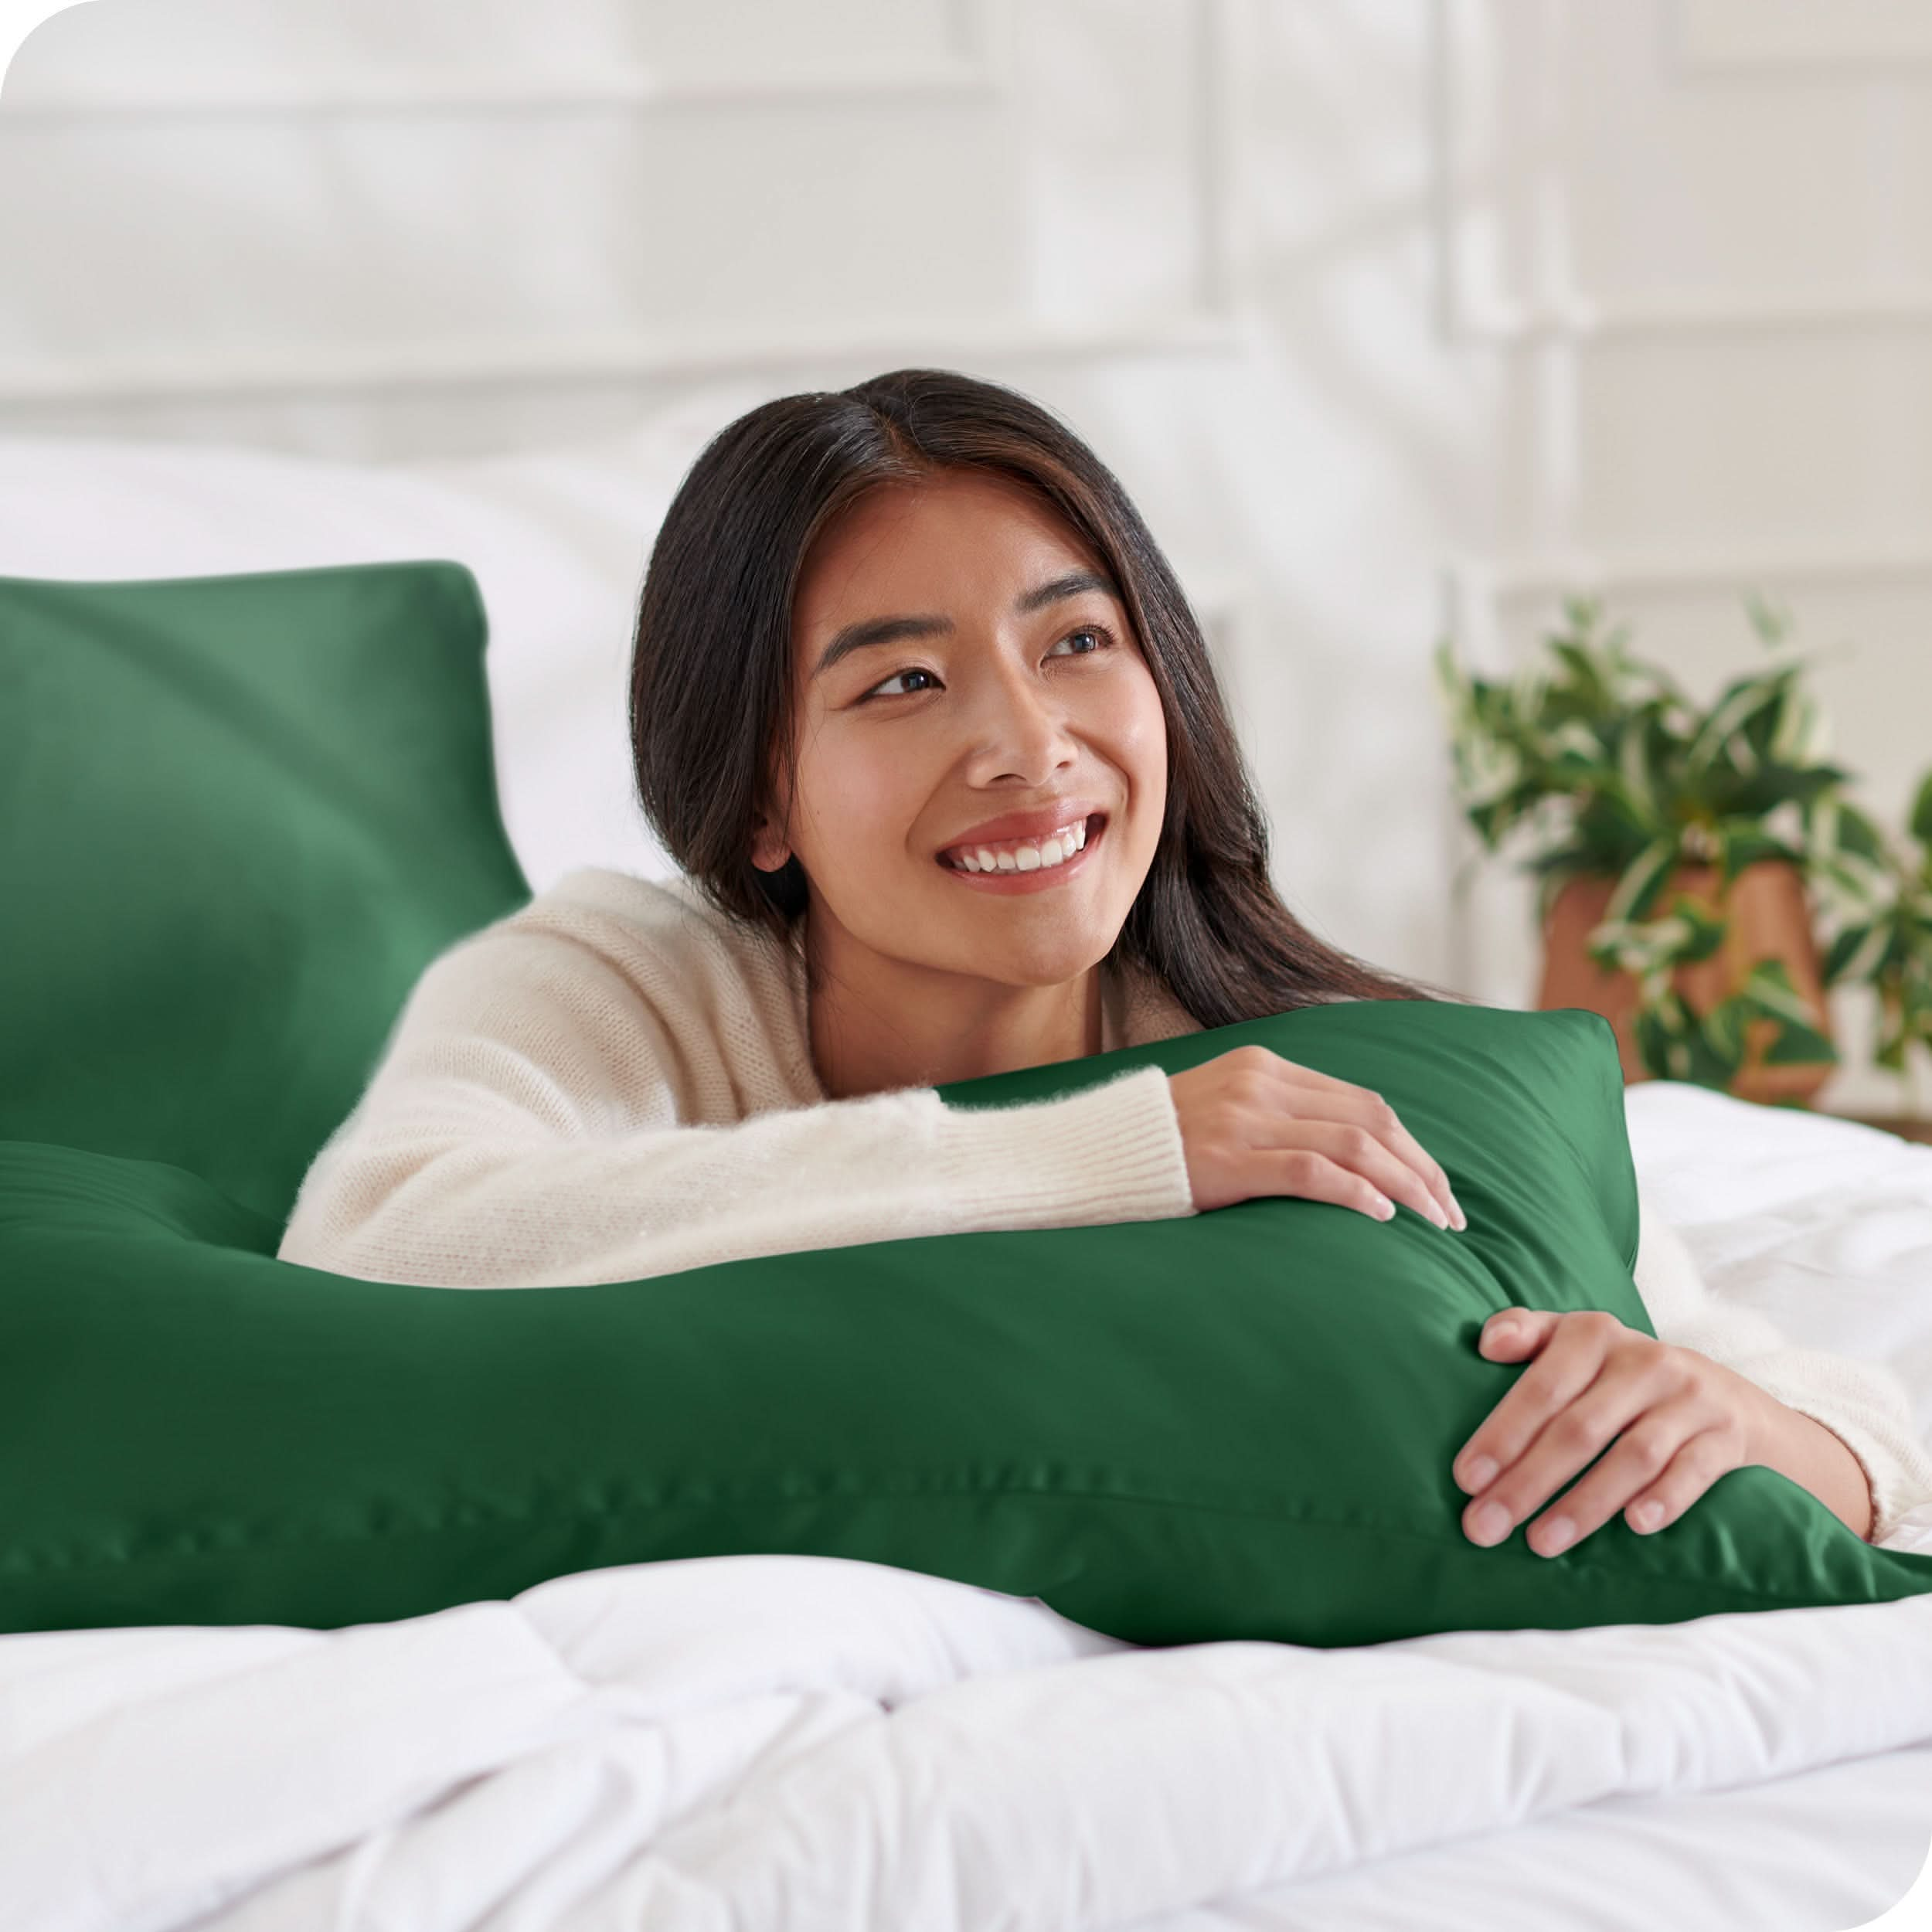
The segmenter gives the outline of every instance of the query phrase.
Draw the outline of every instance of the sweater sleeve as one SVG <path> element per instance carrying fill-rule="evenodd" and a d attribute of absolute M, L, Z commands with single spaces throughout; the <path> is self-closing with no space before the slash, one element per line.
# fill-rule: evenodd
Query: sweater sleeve
<path fill-rule="evenodd" d="M 691 1018 L 675 998 L 658 1002 L 597 948 L 552 931 L 489 928 L 431 962 L 406 1003 L 361 1100 L 310 1165 L 278 1247 L 279 1259 L 362 1279 L 471 1288 L 541 1287 L 636 1279 L 745 1257 L 953 1232 L 1077 1226 L 1175 1217 L 1195 1213 L 1176 1112 L 1163 1070 L 1142 1066 L 1057 1099 L 1000 1108 L 951 1108 L 931 1086 L 756 1112 L 722 1124 L 692 1124 L 677 1114 L 679 1085 L 716 1096 L 726 1076 L 715 1066 L 692 1081 Z"/>
<path fill-rule="evenodd" d="M 1787 1406 L 1819 1422 L 1845 1442 L 1865 1471 L 1871 1492 L 1873 1519 L 1868 1540 L 1876 1544 L 1890 1536 L 1904 1513 L 1932 1498 L 1932 1453 L 1920 1435 L 1906 1389 L 1896 1375 L 1880 1365 L 1798 1345 L 1763 1314 L 1710 1291 L 1679 1231 L 1655 1213 L 1640 1189 L 1640 1238 L 1633 1277 L 1660 1340 L 1694 1349 L 1744 1376 Z"/>

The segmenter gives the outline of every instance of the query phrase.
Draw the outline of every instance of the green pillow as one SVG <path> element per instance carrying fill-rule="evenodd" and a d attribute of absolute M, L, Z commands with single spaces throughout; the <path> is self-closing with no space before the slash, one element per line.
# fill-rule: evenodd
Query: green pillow
<path fill-rule="evenodd" d="M 214 577 L 86 583 L 0 577 L 0 886 L 9 915 L 0 969 L 0 1135 L 181 1164 L 258 1212 L 284 1219 L 315 1151 L 357 1100 L 410 987 L 437 952 L 530 896 L 497 814 L 484 658 L 485 618 L 474 578 L 461 564 L 433 560 Z"/>
<path fill-rule="evenodd" d="M 1651 1332 L 1631 1277 L 1638 1213 L 1614 1035 L 1599 1016 L 1414 1002 L 1333 1004 L 939 1090 L 949 1104 L 1002 1104 L 1063 1093 L 1149 1061 L 1173 1073 L 1250 1042 L 1383 1093 L 1447 1171 L 1471 1226 L 1448 1234 L 1406 1209 L 1386 1224 L 1326 1203 L 1270 1196 L 1169 1221 L 930 1236 L 748 1259 L 626 1283 L 478 1292 L 362 1281 L 275 1260 L 279 1225 L 178 1167 L 49 1146 L 0 1146 L 0 1621 L 10 1631 L 124 1623 L 341 1624 L 413 1616 L 600 1566 L 750 1551 L 866 1559 L 1039 1598 L 1080 1623 L 1143 1644 L 1259 1638 L 1332 1647 L 1448 1630 L 1672 1621 L 1719 1612 L 1889 1600 L 1932 1590 L 1932 1558 L 1872 1549 L 1798 1484 L 1763 1467 L 1727 1473 L 1676 1522 L 1641 1538 L 1617 1518 L 1556 1559 L 1467 1540 L 1451 1460 L 1520 1372 L 1477 1354 L 1480 1324 L 1500 1307 L 1602 1308 Z"/>

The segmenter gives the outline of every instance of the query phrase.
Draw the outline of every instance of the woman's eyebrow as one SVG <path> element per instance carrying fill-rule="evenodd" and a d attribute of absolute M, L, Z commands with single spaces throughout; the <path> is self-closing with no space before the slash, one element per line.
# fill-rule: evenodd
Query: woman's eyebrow
<path fill-rule="evenodd" d="M 954 628 L 952 619 L 941 616 L 926 615 L 878 617 L 858 621 L 842 628 L 821 654 L 811 675 L 816 679 L 852 652 L 906 639 L 947 634 Z M 1120 599 L 1118 587 L 1110 576 L 1083 568 L 1069 572 L 1027 590 L 1014 601 L 1014 613 L 1024 615 L 1054 603 L 1093 590 Z"/>

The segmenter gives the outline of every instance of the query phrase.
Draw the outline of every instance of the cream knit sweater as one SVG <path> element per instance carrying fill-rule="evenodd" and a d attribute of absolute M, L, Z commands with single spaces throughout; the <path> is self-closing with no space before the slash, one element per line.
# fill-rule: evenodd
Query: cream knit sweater
<path fill-rule="evenodd" d="M 952 1232 L 1092 1225 L 1195 1213 L 1179 1124 L 1164 1071 L 1139 1066 L 1071 1096 L 999 1109 L 949 1109 L 931 1086 L 832 1100 L 812 1066 L 803 954 L 713 910 L 685 878 L 662 883 L 593 867 L 572 872 L 519 910 L 457 943 L 428 966 L 400 1014 L 363 1096 L 312 1162 L 278 1248 L 280 1258 L 355 1277 L 451 1287 L 528 1287 L 636 1279 L 733 1259 Z M 1641 1207 L 1641 1239 L 1633 1276 L 1659 1337 L 1721 1361 L 1842 1437 L 1865 1468 L 1873 1493 L 1873 1542 L 1932 1492 L 1932 1454 L 1918 1437 L 1903 1385 L 1883 1367 L 1794 1345 L 1764 1316 L 1710 1294 L 1676 1230 Z M 1157 981 L 1103 973 L 1103 1052 L 1200 1029 Z"/>

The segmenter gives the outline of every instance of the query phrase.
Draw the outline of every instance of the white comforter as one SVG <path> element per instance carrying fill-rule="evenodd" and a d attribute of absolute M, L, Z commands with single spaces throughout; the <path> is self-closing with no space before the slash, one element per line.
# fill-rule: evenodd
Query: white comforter
<path fill-rule="evenodd" d="M 1490 1924 L 1549 1924 L 1519 1852 L 1537 1845 L 1553 1885 L 1597 1859 L 1587 1923 L 1842 1927 L 1871 1917 L 1905 1889 L 1932 1827 L 1932 1599 L 1568 1631 L 1464 1632 L 1345 1651 L 1247 1642 L 1140 1651 L 1072 1625 L 1039 1604 L 883 1567 L 828 1560 L 749 1556 L 593 1571 L 417 1620 L 322 1633 L 269 1628 L 80 1631 L 0 1638 L 0 1921 L 5 1927 L 523 1932 L 625 1928 L 1055 1932 L 1145 1921 L 1148 1928 L 1468 1923 L 1471 1872 L 1495 1873 Z M 1718 1291 L 1748 1298 L 1801 1339 L 1889 1362 L 1932 1420 L 1932 1153 L 1862 1129 L 1658 1082 L 1628 1095 L 1638 1164 Z M 1682 1862 L 1647 1896 L 1632 1832 L 1659 1818 L 1711 1849 L 1752 1804 L 1798 1875 L 1751 1899 L 1719 1886 L 1685 1912 Z M 1932 1553 L 1932 1503 L 1891 1540 Z"/>

